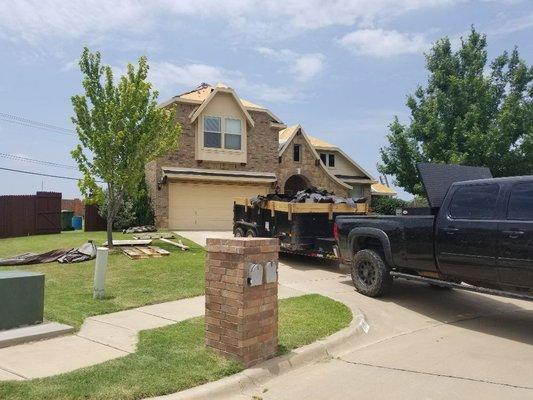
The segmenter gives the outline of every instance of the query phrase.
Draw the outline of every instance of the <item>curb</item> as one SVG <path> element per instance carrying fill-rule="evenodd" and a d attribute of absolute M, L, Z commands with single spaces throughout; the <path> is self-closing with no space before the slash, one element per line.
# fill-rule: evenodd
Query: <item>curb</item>
<path fill-rule="evenodd" d="M 275 377 L 319 361 L 340 356 L 349 351 L 353 342 L 360 334 L 368 332 L 368 326 L 364 314 L 358 309 L 348 306 L 352 310 L 353 317 L 349 326 L 325 338 L 294 350 L 287 354 L 270 359 L 250 368 L 230 376 L 176 393 L 150 398 L 154 400 L 197 400 L 214 399 L 222 397 L 228 397 L 244 391 L 253 389 Z"/>

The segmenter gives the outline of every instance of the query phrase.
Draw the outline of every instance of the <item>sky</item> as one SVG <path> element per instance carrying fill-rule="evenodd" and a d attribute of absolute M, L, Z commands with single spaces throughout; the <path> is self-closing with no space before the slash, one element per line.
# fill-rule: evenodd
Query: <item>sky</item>
<path fill-rule="evenodd" d="M 77 178 L 79 174 L 69 154 L 77 142 L 70 119 L 72 115 L 71 95 L 82 93 L 81 76 L 77 62 L 83 46 L 102 53 L 103 62 L 112 66 L 118 74 L 142 55 L 147 56 L 150 64 L 150 78 L 162 101 L 172 96 L 192 89 L 203 82 L 214 84 L 222 82 L 234 88 L 240 97 L 265 106 L 287 124 L 301 124 L 307 133 L 337 145 L 377 178 L 380 147 L 387 146 L 388 125 L 396 114 L 402 122 L 410 121 L 405 98 L 427 80 L 424 53 L 435 40 L 447 35 L 456 47 L 473 26 L 488 36 L 489 60 L 517 45 L 521 56 L 530 66 L 533 62 L 533 0 L 330 0 L 282 0 L 150 0 L 72 0 L 68 1 L 52 0 L 0 0 L 0 167 Z M 62 192 L 65 199 L 79 196 L 76 181 L 22 174 L 0 169 L 0 194 L 31 194 L 40 189 Z M 42 130 L 33 123 L 13 124 L 13 118 L 49 124 Z M 37 164 L 26 159 L 35 159 L 62 165 Z M 399 197 L 407 199 L 413 197 L 398 188 Z"/>

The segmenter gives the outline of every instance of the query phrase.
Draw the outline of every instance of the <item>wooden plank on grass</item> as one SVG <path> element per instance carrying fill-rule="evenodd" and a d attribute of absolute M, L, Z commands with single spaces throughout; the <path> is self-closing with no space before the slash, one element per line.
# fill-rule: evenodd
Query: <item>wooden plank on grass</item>
<path fill-rule="evenodd" d="M 170 255 L 170 252 L 157 246 L 149 246 L 149 248 L 155 251 L 161 255 L 163 256 L 167 256 Z"/>
<path fill-rule="evenodd" d="M 133 247 L 124 247 L 122 250 L 129 258 L 134 259 L 148 258 L 148 256 L 140 251 Z"/>
<path fill-rule="evenodd" d="M 116 246 L 131 246 L 148 245 L 152 243 L 152 239 L 148 239 L 144 240 L 113 240 L 113 245 Z M 103 246 L 107 246 L 108 242 L 107 241 L 103 243 Z"/>
<path fill-rule="evenodd" d="M 175 246 L 180 248 L 180 249 L 184 251 L 189 249 L 189 247 L 183 244 L 181 241 L 177 242 L 172 241 L 168 239 L 162 238 L 158 240 L 160 240 L 164 242 Z"/>

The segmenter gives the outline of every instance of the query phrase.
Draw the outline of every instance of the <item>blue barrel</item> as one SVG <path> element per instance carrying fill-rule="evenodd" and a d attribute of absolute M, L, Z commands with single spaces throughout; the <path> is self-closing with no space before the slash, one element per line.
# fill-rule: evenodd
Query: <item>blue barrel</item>
<path fill-rule="evenodd" d="M 81 230 L 82 229 L 82 225 L 83 219 L 81 216 L 73 216 L 71 222 L 73 229 L 77 230 Z"/>

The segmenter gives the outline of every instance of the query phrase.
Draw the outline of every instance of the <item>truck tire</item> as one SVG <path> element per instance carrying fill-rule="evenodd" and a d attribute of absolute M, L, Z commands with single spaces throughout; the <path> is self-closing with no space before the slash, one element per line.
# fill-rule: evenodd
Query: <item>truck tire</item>
<path fill-rule="evenodd" d="M 254 229 L 248 229 L 246 233 L 246 237 L 256 237 L 257 235 Z"/>
<path fill-rule="evenodd" d="M 360 293 L 370 297 L 378 297 L 383 295 L 388 292 L 392 284 L 392 280 L 389 269 L 383 260 L 380 254 L 370 249 L 365 249 L 356 253 L 353 260 L 351 271 L 352 280 L 357 291 Z"/>
<path fill-rule="evenodd" d="M 245 235 L 245 234 L 244 230 L 240 227 L 239 227 L 237 228 L 236 228 L 234 233 L 234 237 L 244 237 Z"/>

